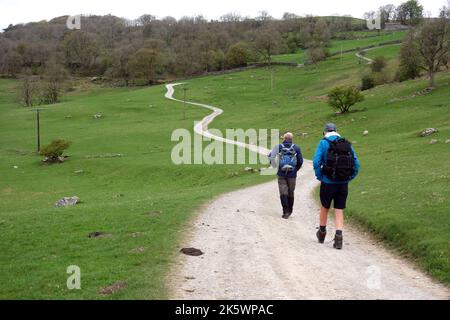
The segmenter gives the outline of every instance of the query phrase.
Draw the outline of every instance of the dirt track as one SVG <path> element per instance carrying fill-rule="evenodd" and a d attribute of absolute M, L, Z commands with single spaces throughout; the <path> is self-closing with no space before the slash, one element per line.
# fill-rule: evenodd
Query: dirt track
<path fill-rule="evenodd" d="M 329 234 L 324 244 L 319 244 L 315 237 L 319 208 L 311 193 L 317 184 L 310 161 L 306 161 L 298 176 L 294 212 L 289 220 L 281 219 L 277 185 L 274 181 L 222 195 L 205 206 L 186 236 L 183 246 L 199 248 L 205 253 L 197 257 L 180 254 L 168 278 L 171 298 L 176 299 L 449 299 L 450 294 L 447 288 L 434 282 L 403 259 L 398 258 L 369 236 L 347 225 L 344 232 L 344 249 L 340 251 L 332 248 L 333 225 L 331 219 L 328 228 Z M 223 111 L 218 108 L 201 104 L 194 104 L 213 110 L 213 114 L 204 118 L 200 125 L 194 129 L 198 133 L 208 136 L 207 125 Z M 173 100 L 173 85 L 168 85 L 166 97 Z M 268 150 L 257 150 L 264 153 Z"/>

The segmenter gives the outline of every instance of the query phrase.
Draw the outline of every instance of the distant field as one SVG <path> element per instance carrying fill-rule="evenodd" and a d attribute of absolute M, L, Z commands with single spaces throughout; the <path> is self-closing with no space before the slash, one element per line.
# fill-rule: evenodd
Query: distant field
<path fill-rule="evenodd" d="M 330 52 L 332 53 L 337 52 L 344 51 L 357 48 L 361 48 L 372 45 L 379 45 L 386 42 L 399 40 L 403 39 L 406 34 L 406 31 L 398 31 L 391 34 L 383 34 L 379 36 L 375 37 L 366 37 L 358 39 L 348 40 L 331 40 Z"/>
<path fill-rule="evenodd" d="M 388 45 L 390 46 L 381 47 L 368 50 L 365 54 L 365 56 L 372 59 L 379 56 L 383 56 L 387 59 L 395 59 L 399 56 L 401 46 L 399 45 Z"/>
<path fill-rule="evenodd" d="M 391 33 L 383 33 L 379 36 L 367 37 L 367 35 L 370 31 L 361 32 L 361 39 L 341 40 L 332 40 L 329 49 L 330 54 L 338 53 L 342 50 L 343 51 L 359 48 L 363 48 L 372 45 L 378 45 L 386 42 L 400 40 L 406 35 L 406 31 L 399 31 Z M 290 54 L 286 54 L 278 55 L 274 57 L 274 61 L 287 62 L 304 63 L 304 51 L 300 50 L 296 53 Z M 376 34 L 376 32 L 372 32 L 372 34 Z"/>
<path fill-rule="evenodd" d="M 304 51 L 300 50 L 296 53 L 288 54 L 275 55 L 273 60 L 279 62 L 293 62 L 299 64 L 301 64 L 305 62 L 304 59 Z"/>
<path fill-rule="evenodd" d="M 392 31 L 387 31 L 381 30 L 380 32 L 376 31 L 367 30 L 365 31 L 351 31 L 341 32 L 337 33 L 337 36 L 351 36 L 355 38 L 371 37 L 375 37 L 387 35 L 388 35 L 394 32 Z"/>

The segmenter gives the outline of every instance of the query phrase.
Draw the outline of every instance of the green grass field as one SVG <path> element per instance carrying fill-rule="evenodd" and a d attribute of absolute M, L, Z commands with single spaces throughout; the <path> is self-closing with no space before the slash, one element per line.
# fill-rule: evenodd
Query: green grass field
<path fill-rule="evenodd" d="M 348 40 L 331 40 L 330 52 L 333 53 L 343 51 L 349 50 L 357 48 L 362 48 L 373 45 L 379 45 L 388 42 L 393 41 L 397 41 L 403 39 L 407 33 L 404 31 L 398 31 L 388 34 L 382 34 L 376 37 L 362 37 L 358 39 Z"/>
<path fill-rule="evenodd" d="M 174 166 L 169 156 L 174 143 L 169 140 L 175 128 L 192 128 L 194 120 L 200 119 L 209 112 L 192 106 L 188 107 L 187 119 L 182 119 L 183 105 L 164 99 L 165 86 L 136 89 L 96 89 L 71 93 L 60 104 L 44 107 L 42 114 L 42 138 L 45 143 L 56 137 L 72 140 L 73 144 L 67 153 L 70 157 L 66 163 L 48 166 L 40 164 L 41 157 L 35 154 L 35 113 L 16 104 L 17 82 L 10 80 L 0 80 L 0 171 L 0 207 L 1 275 L 0 298 L 93 299 L 166 298 L 164 278 L 180 246 L 184 228 L 202 203 L 223 192 L 270 179 L 243 171 L 245 165 L 219 166 L 196 165 Z M 353 52 L 340 57 L 333 57 L 318 65 L 301 68 L 278 67 L 274 69 L 274 86 L 271 90 L 270 70 L 257 69 L 231 74 L 188 80 L 188 99 L 220 106 L 225 112 L 210 126 L 223 130 L 227 128 L 276 128 L 309 134 L 298 141 L 306 158 L 311 158 L 326 120 L 336 122 L 341 132 L 353 142 L 362 164 L 360 177 L 352 184 L 347 216 L 374 233 L 442 282 L 450 283 L 449 252 L 449 217 L 450 165 L 447 160 L 449 154 L 450 122 L 449 113 L 450 71 L 437 76 L 439 88 L 426 96 L 411 96 L 426 86 L 426 78 L 381 86 L 365 92 L 366 100 L 354 107 L 356 112 L 337 117 L 327 105 L 323 96 L 337 84 L 357 84 L 369 67 L 358 64 Z M 66 268 L 70 265 L 80 265 L 82 290 L 68 290 Z M 128 286 L 114 295 L 100 296 L 97 290 L 117 281 L 126 281 Z M 83 203 L 69 208 L 54 208 L 53 203 L 62 197 L 78 195 Z M 417 138 L 417 133 L 426 127 L 436 127 L 440 132 L 428 138 Z M 109 236 L 91 239 L 88 234 L 95 231 L 107 232 Z M 92 114 L 102 112 L 103 118 L 93 119 Z M 386 47 L 367 52 L 379 55 L 375 50 L 392 50 Z M 438 139 L 438 143 L 430 145 L 430 139 Z M 370 131 L 367 137 L 361 136 L 364 130 Z M 121 157 L 107 157 L 112 154 L 121 154 Z M 182 97 L 179 89 L 175 96 Z"/>
<path fill-rule="evenodd" d="M 399 45 L 393 44 L 395 45 L 390 45 L 381 47 L 377 47 L 369 50 L 365 53 L 365 56 L 373 59 L 378 56 L 384 56 L 387 60 L 397 59 L 398 55 L 399 55 L 401 46 Z"/>
<path fill-rule="evenodd" d="M 1 79 L 0 158 L 1 176 L 0 187 L 1 275 L 0 298 L 103 298 L 96 293 L 101 288 L 117 281 L 127 281 L 127 288 L 106 298 L 165 298 L 163 278 L 173 255 L 177 252 L 182 228 L 188 221 L 195 207 L 221 192 L 268 179 L 255 174 L 244 172 L 244 166 L 173 166 L 170 158 L 171 148 L 176 143 L 170 141 L 172 131 L 177 128 L 191 128 L 194 120 L 202 118 L 208 112 L 198 108 L 191 109 L 186 120 L 182 120 L 182 105 L 163 99 L 164 86 L 139 89 L 101 89 L 68 96 L 63 103 L 46 107 L 41 116 L 42 141 L 47 143 L 53 138 L 61 137 L 72 140 L 74 145 L 67 151 L 71 159 L 63 164 L 47 166 L 40 163 L 42 157 L 35 155 L 35 114 L 29 109 L 18 106 L 14 101 L 14 82 Z M 66 287 L 66 268 L 70 265 L 77 265 L 81 268 L 82 290 L 69 291 Z M 80 196 L 82 204 L 69 208 L 53 208 L 54 202 L 63 196 Z M 90 239 L 88 234 L 95 231 L 110 233 L 109 237 Z M 104 118 L 96 120 L 91 115 L 100 111 Z M 145 252 L 134 254 L 133 249 L 143 247 Z M 112 154 L 121 154 L 121 157 L 107 157 Z M 83 170 L 83 174 L 75 174 L 76 170 Z"/>

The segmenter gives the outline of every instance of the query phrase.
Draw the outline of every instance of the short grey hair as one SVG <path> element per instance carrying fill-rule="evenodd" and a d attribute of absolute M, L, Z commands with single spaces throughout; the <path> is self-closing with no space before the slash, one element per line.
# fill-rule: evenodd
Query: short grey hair
<path fill-rule="evenodd" d="M 289 132 L 287 132 L 283 135 L 283 139 L 286 140 L 292 140 L 294 136 L 293 133 Z"/>

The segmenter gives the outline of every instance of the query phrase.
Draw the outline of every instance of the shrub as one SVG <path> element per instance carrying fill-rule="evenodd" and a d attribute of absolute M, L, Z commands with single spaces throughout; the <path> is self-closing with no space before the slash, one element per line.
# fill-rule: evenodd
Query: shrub
<path fill-rule="evenodd" d="M 390 72 L 383 71 L 379 72 L 373 73 L 374 81 L 375 86 L 382 85 L 390 82 L 391 81 L 391 77 L 389 73 Z"/>
<path fill-rule="evenodd" d="M 361 89 L 362 91 L 370 89 L 374 87 L 375 87 L 375 80 L 373 76 L 374 75 L 368 74 L 362 77 Z"/>
<path fill-rule="evenodd" d="M 22 83 L 22 89 L 20 93 L 20 99 L 23 105 L 27 107 L 32 107 L 35 103 L 36 98 L 35 97 L 37 89 L 36 81 L 34 80 L 32 76 L 27 75 L 23 78 Z"/>
<path fill-rule="evenodd" d="M 54 139 L 51 143 L 47 145 L 42 147 L 40 151 L 40 155 L 42 155 L 45 157 L 44 161 L 47 162 L 62 162 L 65 160 L 62 156 L 64 152 L 72 143 L 72 142 L 62 139 Z"/>
<path fill-rule="evenodd" d="M 327 49 L 321 46 L 317 46 L 319 47 L 314 47 L 308 48 L 305 52 L 305 59 L 308 65 L 309 64 L 315 64 L 321 61 L 324 61 L 329 55 L 329 53 Z"/>
<path fill-rule="evenodd" d="M 248 46 L 244 43 L 242 41 L 231 46 L 228 51 L 225 58 L 225 61 L 227 68 L 233 68 L 242 67 L 246 66 L 250 58 L 250 52 Z"/>
<path fill-rule="evenodd" d="M 421 70 L 422 60 L 417 42 L 415 39 L 413 31 L 412 33 L 411 31 L 403 42 L 401 47 L 399 59 L 400 61 L 396 76 L 396 81 L 403 81 L 416 78 L 420 76 Z"/>
<path fill-rule="evenodd" d="M 386 60 L 384 57 L 385 56 L 377 56 L 373 61 L 371 65 L 372 72 L 381 72 L 386 66 L 387 65 Z"/>
<path fill-rule="evenodd" d="M 361 93 L 356 87 L 352 86 L 346 87 L 336 87 L 332 89 L 328 95 L 328 99 L 329 99 L 328 103 L 333 109 L 338 110 L 342 114 L 348 112 L 353 105 L 364 100 L 364 96 Z"/>
<path fill-rule="evenodd" d="M 51 104 L 58 103 L 60 99 L 61 93 L 63 90 L 63 84 L 67 76 L 66 71 L 62 65 L 58 64 L 54 61 L 50 60 L 44 70 L 43 79 L 40 84 L 38 89 L 39 91 L 39 104 Z"/>

